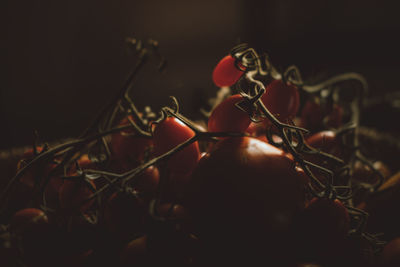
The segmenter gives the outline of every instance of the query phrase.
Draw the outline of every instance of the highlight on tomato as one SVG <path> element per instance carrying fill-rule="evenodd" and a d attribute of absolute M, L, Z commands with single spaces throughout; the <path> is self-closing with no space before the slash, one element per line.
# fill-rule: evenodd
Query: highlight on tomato
<path fill-rule="evenodd" d="M 162 121 L 154 125 L 153 135 L 155 152 L 156 156 L 159 156 L 169 151 L 180 144 L 195 136 L 195 132 L 177 118 L 173 117 L 167 117 Z M 172 172 L 184 174 L 190 173 L 195 167 L 200 157 L 200 152 L 198 142 L 196 141 L 175 154 L 167 160 L 167 167 Z"/>
<path fill-rule="evenodd" d="M 295 162 L 287 156 L 285 152 L 271 145 L 251 137 L 239 137 L 237 138 L 227 138 L 217 143 L 208 156 L 203 158 L 193 173 L 185 199 L 185 204 L 191 217 L 196 230 L 195 234 L 206 244 L 210 258 L 217 253 L 222 260 L 228 254 L 238 258 L 250 256 L 255 259 L 266 256 L 273 258 L 282 256 L 286 252 L 285 245 L 288 241 L 290 225 L 296 213 L 303 208 L 305 199 L 305 183 L 299 176 L 295 168 Z"/>

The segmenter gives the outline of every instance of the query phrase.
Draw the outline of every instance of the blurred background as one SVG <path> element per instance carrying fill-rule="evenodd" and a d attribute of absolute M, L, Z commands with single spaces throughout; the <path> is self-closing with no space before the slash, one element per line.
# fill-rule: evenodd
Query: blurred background
<path fill-rule="evenodd" d="M 181 0 L 157 1 L 153 0 L 143 1 L 117 0 L 55 1 L 51 0 L 21 1 L 3 0 L 1 6 L 4 31 L 1 38 L 1 63 L 2 67 L 0 89 L 0 150 L 31 144 L 36 129 L 42 141 L 52 141 L 67 137 L 76 137 L 94 117 L 98 111 L 122 86 L 136 59 L 127 48 L 124 38 L 131 37 L 142 39 L 154 38 L 160 42 L 160 51 L 169 62 L 166 71 L 160 74 L 157 70 L 157 61 L 150 62 L 135 81 L 134 100 L 140 108 L 149 105 L 156 111 L 163 105 L 170 103 L 168 95 L 174 95 L 179 99 L 183 113 L 190 116 L 198 111 L 201 102 L 215 95 L 217 88 L 212 84 L 211 75 L 214 66 L 232 47 L 240 42 L 248 42 L 253 46 L 268 53 L 276 66 L 282 69 L 293 64 L 299 66 L 306 81 L 316 76 L 327 76 L 348 71 L 359 72 L 367 78 L 371 88 L 370 95 L 381 95 L 399 90 L 398 75 L 400 70 L 399 35 L 400 26 L 399 5 L 395 1 L 369 0 L 337 1 L 243 0 L 186 1 Z M 370 110 L 364 122 L 373 126 L 396 128 L 397 115 L 389 110 Z"/>

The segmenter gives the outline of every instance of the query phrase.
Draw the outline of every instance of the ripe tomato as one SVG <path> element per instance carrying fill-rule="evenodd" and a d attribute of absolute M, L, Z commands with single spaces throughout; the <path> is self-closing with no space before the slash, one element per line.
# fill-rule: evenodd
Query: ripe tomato
<path fill-rule="evenodd" d="M 267 108 L 276 118 L 282 122 L 286 122 L 288 119 L 292 119 L 296 114 L 299 108 L 300 101 L 299 96 L 298 88 L 294 85 L 285 83 L 281 80 L 273 80 L 267 87 L 265 93 L 261 96 L 261 100 Z"/>
<path fill-rule="evenodd" d="M 157 156 L 161 155 L 169 151 L 178 145 L 186 141 L 195 135 L 195 132 L 178 119 L 174 117 L 169 117 L 156 125 L 153 133 L 155 150 Z M 170 171 L 177 173 L 183 173 L 185 174 L 191 172 L 197 164 L 200 154 L 198 142 L 195 142 L 175 154 L 169 159 L 167 164 Z"/>
<path fill-rule="evenodd" d="M 94 203 L 94 199 L 93 199 L 82 204 L 83 201 L 88 198 L 93 194 L 93 188 L 95 191 L 96 187 L 92 180 L 87 180 L 82 179 L 76 180 L 69 179 L 64 181 L 64 182 L 60 189 L 59 196 L 59 200 L 61 208 L 69 210 L 79 208 L 81 212 L 88 210 L 92 205 Z"/>
<path fill-rule="evenodd" d="M 123 172 L 127 171 L 141 164 L 152 151 L 153 147 L 153 139 L 136 135 L 134 129 L 128 129 L 126 130 L 112 134 L 110 146 L 115 167 L 118 171 Z M 124 126 L 129 125 L 129 122 L 128 116 L 119 122 L 119 126 Z M 129 118 L 134 121 L 133 117 L 130 114 Z"/>
<path fill-rule="evenodd" d="M 301 117 L 300 126 L 305 128 L 313 132 L 321 129 L 322 127 L 322 121 L 324 116 L 322 110 L 321 106 L 315 101 L 308 100 L 305 104 L 302 110 L 301 111 Z"/>
<path fill-rule="evenodd" d="M 217 65 L 214 69 L 212 76 L 214 84 L 219 87 L 230 86 L 231 86 L 237 82 L 244 73 L 244 67 L 240 65 L 238 66 L 242 69 L 238 69 L 235 64 L 236 59 L 231 56 L 232 55 L 228 55 L 222 59 Z"/>
<path fill-rule="evenodd" d="M 136 233 L 143 231 L 143 222 L 146 211 L 144 203 L 142 199 L 138 197 L 136 191 L 118 191 L 111 195 L 106 204 L 104 211 L 104 219 L 107 226 L 111 233 L 115 234 L 119 238 L 123 239 L 130 238 Z"/>
<path fill-rule="evenodd" d="M 391 267 L 400 266 L 400 239 L 399 237 L 392 240 L 387 244 L 385 246 L 382 253 L 382 263 L 383 263 L 385 267 Z"/>
<path fill-rule="evenodd" d="M 312 147 L 316 149 L 333 155 L 340 158 L 343 156 L 343 152 L 342 148 L 341 143 L 335 132 L 329 130 L 327 131 L 322 131 L 314 134 L 306 138 L 306 143 Z M 316 155 L 305 155 L 305 159 L 317 164 L 321 164 L 322 160 L 323 160 L 320 156 Z"/>
<path fill-rule="evenodd" d="M 212 254 L 224 255 L 229 254 L 241 257 L 241 255 L 260 257 L 266 253 L 272 257 L 285 254 L 285 242 L 287 242 L 288 230 L 295 213 L 304 206 L 304 183 L 295 171 L 295 162 L 286 156 L 284 151 L 251 137 L 226 138 L 217 144 L 207 157 L 202 158 L 193 173 L 191 182 L 188 189 L 185 202 L 200 240 L 204 241 Z"/>
<path fill-rule="evenodd" d="M 48 224 L 48 218 L 47 216 L 42 210 L 34 208 L 27 208 L 19 211 L 15 213 L 11 220 L 10 227 L 11 231 L 15 233 L 22 233 L 26 231 L 35 231 L 35 227 L 39 225 Z"/>
<path fill-rule="evenodd" d="M 229 97 L 219 104 L 213 111 L 208 121 L 208 130 L 212 132 L 244 132 L 249 126 L 251 121 L 248 113 L 245 112 L 236 107 L 235 104 L 243 101 L 243 97 L 239 94 L 237 94 Z"/>
<path fill-rule="evenodd" d="M 266 129 L 263 123 L 259 123 L 251 122 L 250 123 L 248 127 L 245 132 L 249 134 L 249 135 L 254 137 L 265 136 L 266 130 Z"/>
<path fill-rule="evenodd" d="M 294 234 L 297 239 L 298 256 L 307 259 L 321 260 L 322 261 L 332 259 L 332 255 L 340 255 L 337 253 L 344 253 L 340 249 L 345 245 L 347 235 L 350 225 L 350 218 L 347 210 L 339 200 L 333 200 L 322 198 L 313 198 L 304 211 L 300 213 L 294 224 Z"/>
<path fill-rule="evenodd" d="M 149 166 L 144 172 L 133 179 L 129 184 L 131 186 L 142 195 L 145 199 L 150 200 L 154 195 L 157 189 L 159 182 L 160 176 L 158 168 L 155 166 Z"/>
<path fill-rule="evenodd" d="M 150 258 L 148 254 L 147 245 L 147 236 L 145 235 L 131 241 L 125 246 L 120 254 L 120 261 L 122 264 L 122 266 L 146 266 L 150 263 Z"/>

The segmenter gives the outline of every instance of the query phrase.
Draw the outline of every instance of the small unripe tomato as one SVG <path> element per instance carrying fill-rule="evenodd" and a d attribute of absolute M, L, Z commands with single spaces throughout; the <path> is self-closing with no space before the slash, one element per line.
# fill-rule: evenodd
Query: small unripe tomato
<path fill-rule="evenodd" d="M 68 210 L 74 209 L 78 209 L 83 212 L 89 209 L 94 203 L 94 199 L 92 199 L 83 203 L 83 201 L 90 197 L 93 193 L 96 188 L 95 184 L 91 180 L 79 179 L 69 179 L 64 181 L 64 182 L 60 189 L 59 195 L 59 199 L 61 208 Z"/>
<path fill-rule="evenodd" d="M 217 65 L 214 69 L 212 76 L 214 84 L 219 87 L 231 86 L 237 82 L 244 73 L 244 67 L 239 64 L 238 65 L 241 69 L 238 68 L 235 63 L 236 59 L 231 56 L 232 55 L 228 55 L 222 59 Z"/>
<path fill-rule="evenodd" d="M 238 108 L 234 105 L 244 100 L 244 98 L 240 94 L 236 94 L 229 97 L 220 103 L 212 112 L 208 121 L 208 130 L 212 132 L 244 132 L 249 126 L 251 122 L 249 114 Z"/>
<path fill-rule="evenodd" d="M 261 100 L 268 110 L 281 122 L 285 122 L 289 119 L 294 118 L 299 108 L 300 101 L 298 89 L 295 85 L 283 82 L 282 80 L 273 80 L 266 88 L 265 93 L 261 96 Z"/>
<path fill-rule="evenodd" d="M 195 136 L 195 132 L 177 118 L 173 117 L 167 117 L 167 118 L 154 126 L 154 132 L 153 130 L 155 152 L 157 156 L 159 156 L 169 151 L 182 143 Z M 191 172 L 197 164 L 200 154 L 198 142 L 196 141 L 175 154 L 168 159 L 167 163 L 168 169 L 172 172 L 185 174 Z"/>

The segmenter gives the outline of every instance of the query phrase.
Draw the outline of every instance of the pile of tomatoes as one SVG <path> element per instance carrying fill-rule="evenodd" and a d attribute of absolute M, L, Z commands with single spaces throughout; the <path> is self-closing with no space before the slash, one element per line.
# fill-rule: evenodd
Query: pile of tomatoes
<path fill-rule="evenodd" d="M 266 54 L 261 54 L 244 44 L 236 47 L 216 65 L 212 77 L 216 87 L 229 88 L 230 94 L 217 99 L 205 120 L 194 122 L 179 112 L 179 105 L 174 97 L 172 107 L 163 107 L 158 117 L 147 108 L 140 113 L 130 99 L 128 85 L 78 139 L 53 147 L 35 144 L 31 150 L 26 151 L 18 163 L 16 176 L 12 178 L 1 195 L 0 264 L 6 266 L 227 266 L 240 264 L 250 266 L 400 266 L 400 232 L 392 215 L 399 202 L 400 176 L 378 159 L 367 159 L 358 148 L 357 130 L 360 112 L 361 88 L 355 88 L 353 96 L 341 99 L 340 84 L 354 79 L 364 86 L 363 79 L 353 74 L 339 76 L 317 85 L 306 85 L 295 67 L 290 67 L 282 74 L 276 71 Z M 149 51 L 137 46 L 140 61 Z"/>

